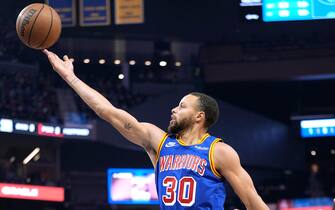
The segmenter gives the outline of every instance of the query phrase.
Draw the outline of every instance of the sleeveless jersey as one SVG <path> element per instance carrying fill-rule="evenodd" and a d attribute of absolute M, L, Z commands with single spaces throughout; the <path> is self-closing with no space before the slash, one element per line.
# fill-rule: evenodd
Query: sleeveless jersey
<path fill-rule="evenodd" d="M 160 202 L 160 209 L 174 210 L 181 209 L 192 209 L 203 210 L 216 209 L 214 210 L 224 209 L 224 203 L 226 195 L 225 187 L 221 176 L 215 168 L 213 160 L 213 145 L 222 140 L 206 134 L 202 137 L 198 144 L 192 145 L 185 145 L 182 140 L 166 134 L 160 143 L 157 154 L 157 161 L 155 170 L 157 190 Z"/>

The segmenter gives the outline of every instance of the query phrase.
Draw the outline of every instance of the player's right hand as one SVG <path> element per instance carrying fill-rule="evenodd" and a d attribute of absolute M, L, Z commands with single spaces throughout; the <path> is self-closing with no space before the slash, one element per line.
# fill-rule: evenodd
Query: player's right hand
<path fill-rule="evenodd" d="M 63 60 L 59 58 L 56 54 L 44 48 L 43 53 L 47 55 L 49 62 L 51 63 L 52 67 L 59 75 L 65 79 L 70 77 L 73 76 L 74 76 L 74 68 L 71 60 L 70 60 L 66 54 L 63 58 Z"/>

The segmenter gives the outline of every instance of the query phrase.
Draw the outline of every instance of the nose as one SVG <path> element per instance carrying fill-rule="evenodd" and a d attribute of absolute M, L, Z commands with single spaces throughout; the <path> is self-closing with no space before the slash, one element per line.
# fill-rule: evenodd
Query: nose
<path fill-rule="evenodd" d="M 173 114 L 177 113 L 176 112 L 176 108 L 178 107 L 176 107 L 172 109 L 171 112 Z"/>

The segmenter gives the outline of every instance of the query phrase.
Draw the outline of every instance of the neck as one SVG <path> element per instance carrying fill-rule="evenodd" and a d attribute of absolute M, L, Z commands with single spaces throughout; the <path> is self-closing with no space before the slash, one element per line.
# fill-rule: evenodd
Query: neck
<path fill-rule="evenodd" d="M 178 134 L 178 138 L 183 140 L 182 141 L 186 144 L 189 145 L 197 144 L 202 137 L 207 133 L 207 130 L 203 128 L 198 128 L 192 127 L 192 128 L 182 131 Z"/>

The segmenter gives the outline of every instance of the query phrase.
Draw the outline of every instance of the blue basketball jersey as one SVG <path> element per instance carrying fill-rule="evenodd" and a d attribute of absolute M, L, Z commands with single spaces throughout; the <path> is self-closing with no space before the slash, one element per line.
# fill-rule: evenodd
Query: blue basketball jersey
<path fill-rule="evenodd" d="M 166 134 L 159 145 L 157 157 L 157 161 L 155 170 L 156 178 L 156 185 L 160 203 L 160 208 L 169 210 L 182 209 L 195 209 L 199 210 L 218 209 L 224 209 L 224 203 L 226 195 L 225 187 L 221 176 L 215 168 L 213 158 L 213 148 L 214 144 L 222 140 L 206 133 L 196 145 L 185 145 L 182 140 Z"/>

